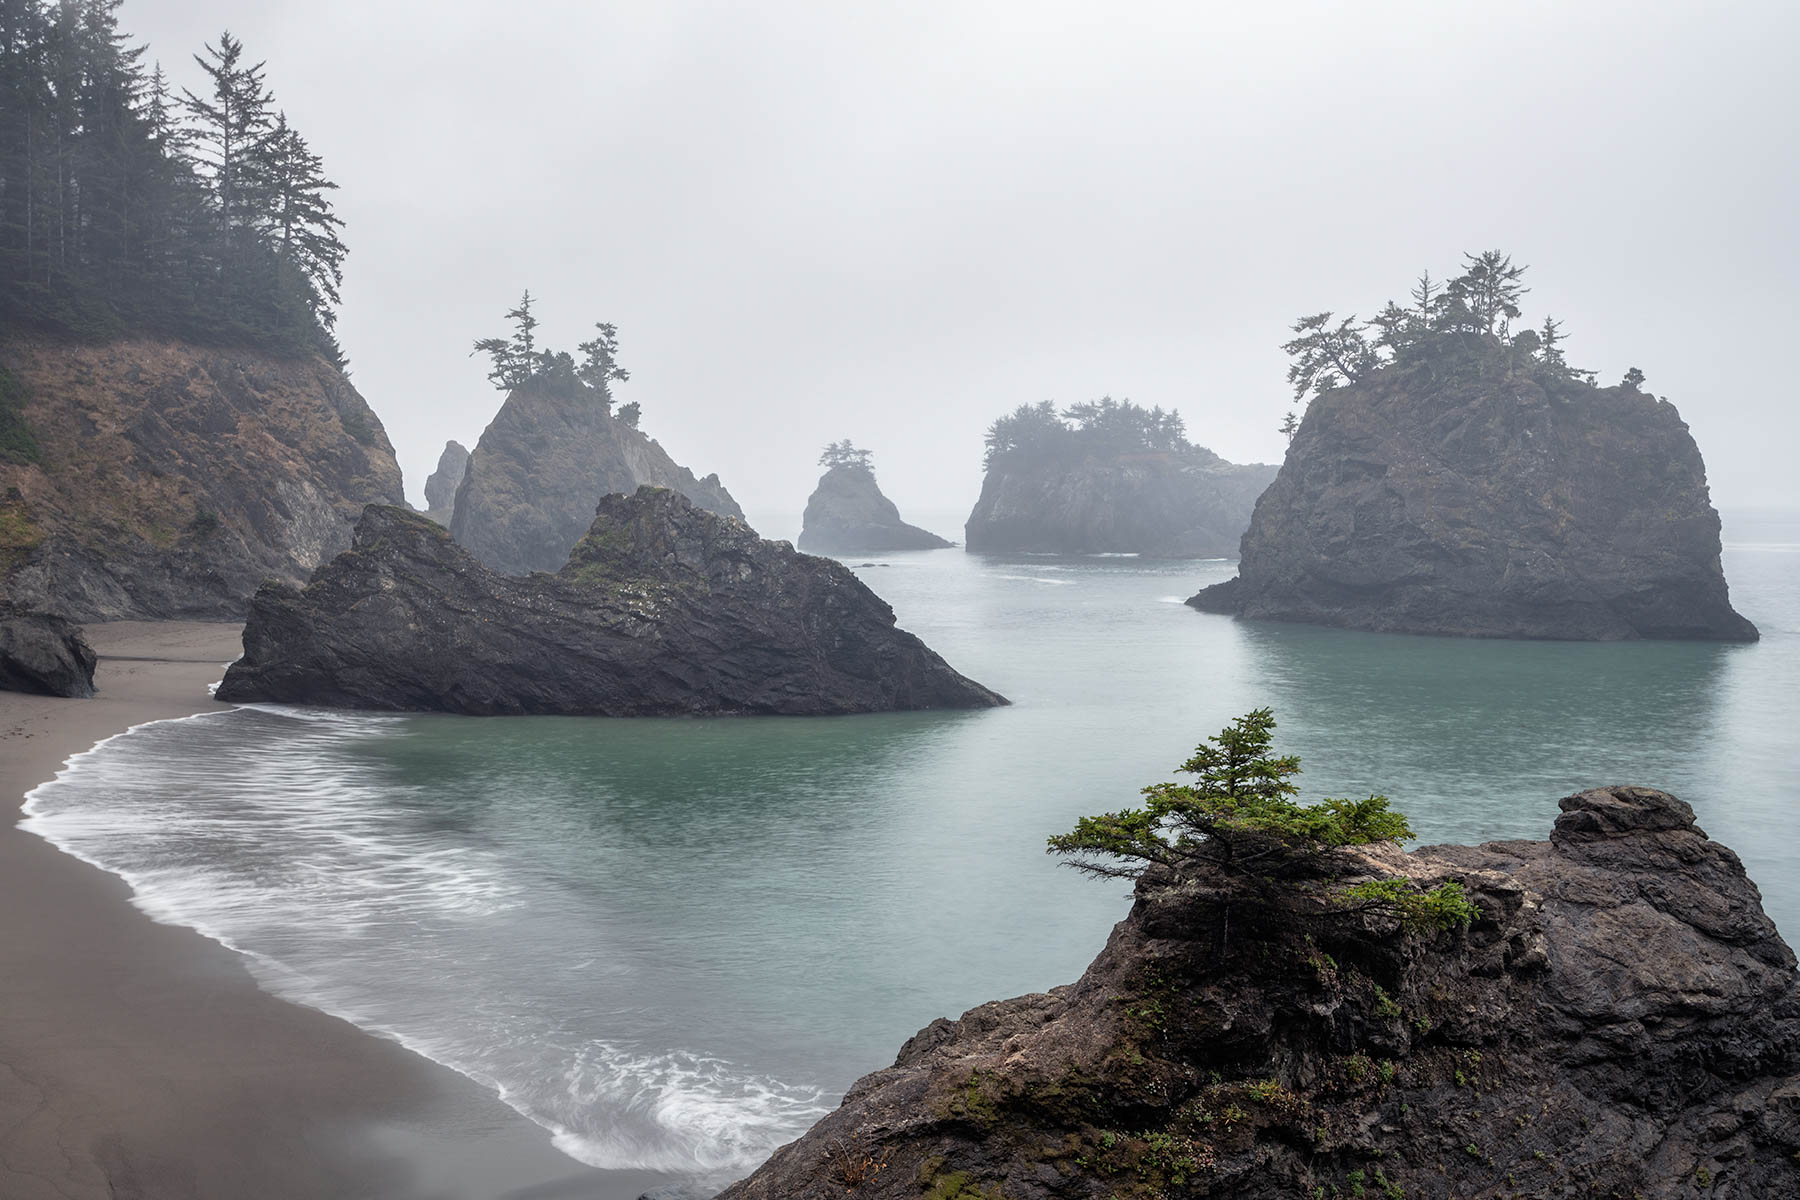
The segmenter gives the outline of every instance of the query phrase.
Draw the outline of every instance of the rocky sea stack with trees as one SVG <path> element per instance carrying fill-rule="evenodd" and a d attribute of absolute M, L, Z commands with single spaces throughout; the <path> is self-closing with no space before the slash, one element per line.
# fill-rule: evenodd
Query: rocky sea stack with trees
<path fill-rule="evenodd" d="M 1264 710 L 1237 720 L 1183 766 L 1194 782 L 1151 786 L 1141 807 L 1085 819 L 1050 845 L 1102 877 L 1135 879 L 1135 904 L 1079 982 L 933 1022 L 903 1046 L 894 1065 L 856 1082 L 837 1110 L 724 1195 L 722 1200 L 824 1200 L 848 1194 L 878 1200 L 1100 1200 L 1177 1195 L 1287 1200 L 1459 1196 L 1775 1197 L 1800 1192 L 1800 976 L 1735 853 L 1705 837 L 1686 803 L 1655 789 L 1609 786 L 1566 797 L 1549 839 L 1400 850 L 1408 825 L 1381 797 L 1304 806 L 1291 800 L 1298 761 L 1268 753 L 1272 717 Z"/>
<path fill-rule="evenodd" d="M 114 5 L 22 2 L 5 5 L 7 27 L 0 41 L 0 199 L 0 580 L 14 601 L 81 619 L 241 616 L 250 593 L 268 576 L 297 582 L 349 543 L 351 526 L 365 503 L 402 501 L 401 475 L 381 423 L 348 380 L 332 329 L 345 251 L 322 163 L 276 103 L 259 63 L 228 33 L 195 58 L 206 86 L 177 94 L 118 29 Z"/>
<path fill-rule="evenodd" d="M 1188 441 L 1180 414 L 1106 398 L 1058 410 L 1050 401 L 1023 406 L 992 424 L 986 437 L 985 475 L 980 496 L 965 526 L 965 548 L 981 553 L 1136 553 L 1154 557 L 1221 557 L 1234 555 L 1256 500 L 1277 470 L 1266 464 L 1235 465 Z"/>
<path fill-rule="evenodd" d="M 875 479 L 871 451 L 859 449 L 847 439 L 827 445 L 818 461 L 826 470 L 806 506 L 798 547 L 812 553 L 871 553 L 948 548 L 954 544 L 942 537 L 902 521 L 896 506 L 881 491 Z"/>
<path fill-rule="evenodd" d="M 645 715 L 818 714 L 998 706 L 1004 698 L 955 672 L 917 638 L 896 627 L 893 610 L 841 565 L 759 537 L 741 521 L 706 511 L 673 490 L 643 487 L 634 494 L 605 496 L 590 527 L 558 573 L 516 578 L 488 569 L 427 517 L 392 507 L 370 506 L 359 523 L 354 547 L 323 567 L 303 590 L 275 583 L 257 593 L 244 636 L 245 656 L 227 670 L 219 699 L 480 715 L 535 714 Z"/>
<path fill-rule="evenodd" d="M 539 345 L 530 292 L 507 315 L 514 328 L 509 336 L 477 340 L 474 351 L 490 360 L 489 380 L 507 397 L 469 457 L 455 495 L 450 527 L 454 536 L 490 568 L 510 574 L 558 570 L 593 523 L 596 503 L 607 494 L 631 492 L 644 485 L 674 489 L 705 509 L 740 520 L 744 514 L 715 474 L 699 479 L 639 429 L 641 407 L 636 401 L 614 408 L 613 386 L 630 378 L 619 362 L 616 327 L 598 323 L 594 338 L 577 346 L 579 357 Z"/>
<path fill-rule="evenodd" d="M 1467 257 L 1463 272 L 1444 286 L 1422 277 L 1406 306 L 1391 302 L 1368 324 L 1322 312 L 1296 322 L 1290 379 L 1305 406 L 1280 473 L 1258 504 L 1243 541 L 1238 577 L 1197 594 L 1188 603 L 1205 611 L 1380 631 L 1513 638 L 1756 640 L 1757 629 L 1731 607 L 1721 564 L 1720 520 L 1711 503 L 1702 455 L 1674 405 L 1649 393 L 1635 367 L 1614 387 L 1599 387 L 1593 373 L 1567 364 L 1559 322 L 1547 317 L 1540 328 L 1518 328 L 1523 271 L 1497 250 Z"/>

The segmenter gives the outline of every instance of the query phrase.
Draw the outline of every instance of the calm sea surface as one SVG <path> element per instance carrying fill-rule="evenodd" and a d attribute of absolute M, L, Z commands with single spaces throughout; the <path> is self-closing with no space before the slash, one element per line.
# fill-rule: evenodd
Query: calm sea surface
<path fill-rule="evenodd" d="M 393 718 L 253 708 L 146 726 L 104 744 L 31 798 L 29 828 L 127 879 L 153 916 L 199 928 L 247 954 L 265 987 L 397 1039 L 492 1086 L 587 1163 L 738 1173 L 799 1131 L 931 1018 L 1077 977 L 1127 906 L 1120 886 L 1085 881 L 1044 855 L 1043 841 L 1083 814 L 1126 804 L 1236 714 L 1266 703 L 1277 711 L 1279 748 L 1302 755 L 1310 795 L 1390 794 L 1426 842 L 1545 836 L 1565 793 L 1623 781 L 1665 787 L 1691 802 L 1708 832 L 1740 852 L 1784 932 L 1800 935 L 1800 515 L 1730 520 L 1724 560 L 1735 603 L 1764 633 L 1759 645 L 1495 643 L 1244 624 L 1184 608 L 1179 599 L 1234 572 L 1227 562 L 974 557 L 957 550 L 845 560 L 957 669 L 1009 695 L 1015 706 L 990 712 L 799 719 L 656 720 Z M 794 519 L 761 518 L 764 532 L 791 537 Z M 960 514 L 924 522 L 955 536 Z"/>

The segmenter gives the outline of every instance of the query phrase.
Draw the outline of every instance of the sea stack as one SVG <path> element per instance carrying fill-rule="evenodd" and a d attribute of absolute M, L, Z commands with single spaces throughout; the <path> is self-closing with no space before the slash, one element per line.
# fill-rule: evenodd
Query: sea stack
<path fill-rule="evenodd" d="M 725 516 L 742 518 L 742 511 L 715 474 L 698 479 L 626 418 L 613 412 L 608 394 L 566 375 L 536 375 L 513 389 L 471 454 L 455 497 L 451 533 L 486 565 L 508 574 L 558 570 L 593 522 L 596 504 L 606 494 L 631 492 L 644 485 L 673 489 L 702 507 Z M 635 418 L 635 404 L 618 411 Z"/>
<path fill-rule="evenodd" d="M 303 582 L 319 564 L 349 546 L 354 521 L 369 502 L 403 503 L 402 475 L 380 421 L 339 368 L 318 351 L 214 347 L 165 338 L 133 337 L 98 343 L 16 336 L 0 339 L 0 415 L 15 427 L 0 450 L 0 589 L 19 605 L 80 620 L 242 618 L 250 596 L 266 578 Z"/>
<path fill-rule="evenodd" d="M 427 479 L 424 490 L 428 514 L 441 524 L 448 525 L 451 520 L 456 493 L 463 479 L 470 456 L 469 452 L 460 442 L 449 440 L 442 451 L 435 470 Z"/>
<path fill-rule="evenodd" d="M 1238 577 L 1199 593 L 1188 602 L 1203 611 L 1378 631 L 1507 638 L 1756 640 L 1757 629 L 1731 607 L 1721 564 L 1720 520 L 1710 501 L 1702 455 L 1674 405 L 1630 386 L 1603 387 L 1547 374 L 1437 382 L 1419 374 L 1386 369 L 1352 385 L 1333 388 L 1313 399 L 1277 478 L 1259 502 L 1242 543 Z"/>
<path fill-rule="evenodd" d="M 245 656 L 227 670 L 219 699 L 472 714 L 711 715 L 746 714 L 802 715 L 995 706 L 1006 700 L 958 674 L 914 636 L 896 628 L 892 610 L 842 565 L 760 538 L 741 521 L 707 511 L 673 490 L 648 488 L 603 498 L 590 528 L 558 573 L 515 578 L 488 569 L 426 517 L 393 507 L 370 506 L 357 527 L 355 546 L 323 567 L 303 590 L 274 584 L 257 593 L 245 633 Z"/>
<path fill-rule="evenodd" d="M 1173 888 L 1146 875 L 1130 912 L 1083 977 L 1071 986 L 982 1006 L 919 1031 L 890 1066 L 856 1082 L 838 1108 L 720 1200 L 911 1200 L 918 1196 L 1028 1200 L 1170 1195 L 1305 1200 L 1327 1197 L 1615 1196 L 1670 1200 L 1715 1194 L 1762 1198 L 1800 1194 L 1800 984 L 1794 961 L 1734 852 L 1706 838 L 1686 803 L 1655 789 L 1613 786 L 1566 797 L 1549 841 L 1358 851 L 1354 872 L 1369 885 L 1409 889 L 1458 882 L 1479 913 L 1469 926 L 1426 932 L 1362 912 L 1331 921 L 1253 924 L 1259 880 L 1210 868 Z M 1226 913 L 1236 937 L 1218 938 Z"/>
<path fill-rule="evenodd" d="M 813 553 L 844 554 L 949 548 L 952 542 L 902 520 L 895 505 L 879 490 L 868 451 L 858 450 L 846 441 L 828 446 L 820 462 L 828 468 L 807 503 L 798 548 Z"/>
<path fill-rule="evenodd" d="M 1105 399 L 1058 412 L 1049 403 L 1022 407 L 990 428 L 984 481 L 980 496 L 965 525 L 965 546 L 970 552 L 1075 554 L 1126 553 L 1172 558 L 1233 556 L 1257 498 L 1275 475 L 1276 467 L 1264 464 L 1236 465 L 1187 440 L 1179 415 Z"/>
<path fill-rule="evenodd" d="M 1309 402 L 1303 421 L 1289 414 L 1290 447 L 1279 475 L 1258 503 L 1242 544 L 1237 578 L 1205 589 L 1187 602 L 1203 611 L 1378 631 L 1484 637 L 1584 640 L 1671 639 L 1754 641 L 1758 631 L 1730 605 L 1721 563 L 1720 527 L 1699 450 L 1674 405 L 1643 390 L 1644 374 L 1632 367 L 1617 387 L 1596 387 L 1594 373 L 1568 364 L 1560 322 L 1546 316 L 1541 330 L 1520 326 L 1524 268 L 1498 250 L 1465 256 L 1463 273 L 1443 285 L 1423 275 L 1406 306 L 1391 301 L 1366 326 L 1322 312 L 1294 323 L 1289 380 Z"/>

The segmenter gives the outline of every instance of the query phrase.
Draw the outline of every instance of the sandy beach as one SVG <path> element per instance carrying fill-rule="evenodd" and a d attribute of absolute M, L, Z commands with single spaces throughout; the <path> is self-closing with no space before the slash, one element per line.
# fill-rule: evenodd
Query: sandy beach
<path fill-rule="evenodd" d="M 65 700 L 0 692 L 0 786 L 12 813 L 0 826 L 0 1195 L 10 1200 L 125 1200 L 364 1197 L 470 1200 L 486 1197 L 632 1199 L 665 1178 L 587 1168 L 554 1150 L 548 1135 L 470 1080 L 328 1015 L 287 1003 L 261 991 L 236 954 L 190 930 L 157 924 L 131 905 L 127 885 L 17 828 L 17 806 L 30 789 L 54 776 L 66 759 L 136 724 L 216 709 L 206 690 L 239 651 L 239 626 L 215 623 L 124 622 L 87 628 L 101 661 L 93 700 Z"/>

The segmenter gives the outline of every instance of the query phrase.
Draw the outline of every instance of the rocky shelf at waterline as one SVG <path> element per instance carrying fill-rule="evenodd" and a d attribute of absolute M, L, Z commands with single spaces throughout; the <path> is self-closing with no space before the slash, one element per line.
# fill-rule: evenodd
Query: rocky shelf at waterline
<path fill-rule="evenodd" d="M 1079 982 L 934 1022 L 905 1045 L 894 1065 L 858 1081 L 838 1109 L 720 1200 L 912 1200 L 1090 1200 L 1166 1196 L 1307 1200 L 1323 1197 L 1771 1197 L 1800 1195 L 1800 985 L 1794 962 L 1736 856 L 1700 831 L 1687 804 L 1651 788 L 1609 787 L 1567 797 L 1549 840 L 1356 852 L 1367 878 L 1406 876 L 1424 888 L 1457 879 L 1480 912 L 1469 927 L 1423 934 L 1364 913 L 1316 925 L 1260 928 L 1250 921 L 1242 877 L 1199 876 L 1172 890 L 1141 881 L 1133 909 Z M 1220 945 L 1221 914 L 1229 909 L 1233 936 Z"/>
<path fill-rule="evenodd" d="M 1238 577 L 1200 592 L 1187 602 L 1204 611 L 1378 631 L 1487 637 L 1586 640 L 1673 639 L 1753 641 L 1755 626 L 1732 609 L 1721 565 L 1720 520 L 1710 501 L 1701 453 L 1673 405 L 1630 387 L 1599 388 L 1576 380 L 1482 379 L 1434 383 L 1392 368 L 1356 385 L 1328 390 L 1311 403 L 1279 474 L 1258 503 L 1242 543 Z"/>
<path fill-rule="evenodd" d="M 421 514 L 371 505 L 358 525 L 354 547 L 320 569 L 304 589 L 272 584 L 256 594 L 245 634 L 245 655 L 229 669 L 217 693 L 220 700 L 286 702 L 351 708 L 476 714 L 587 714 L 617 716 L 745 714 L 813 715 L 1002 705 L 1004 698 L 956 672 L 916 637 L 896 627 L 892 609 L 842 565 L 760 538 L 741 521 L 706 511 L 674 491 L 643 487 L 634 494 L 603 497 L 591 527 L 560 572 L 512 578 L 487 568 Z"/>

